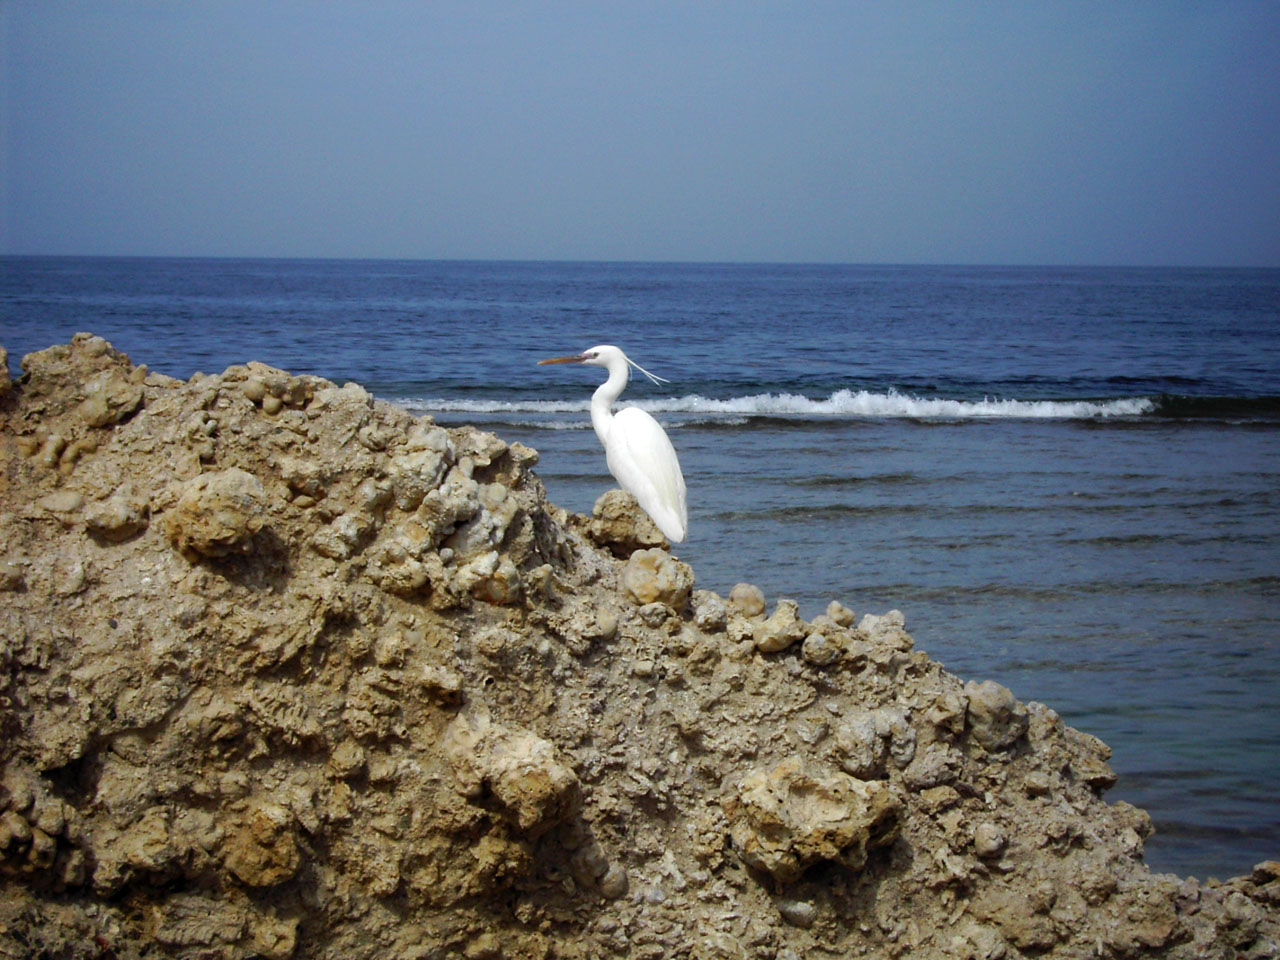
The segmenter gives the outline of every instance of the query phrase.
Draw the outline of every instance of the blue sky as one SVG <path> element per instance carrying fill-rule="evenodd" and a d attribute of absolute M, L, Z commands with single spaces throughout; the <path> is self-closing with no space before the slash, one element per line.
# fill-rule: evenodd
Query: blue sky
<path fill-rule="evenodd" d="M 240 2 L 236 0 L 0 0 L 3 53 L 0 253 L 751 261 L 1280 265 L 1280 4 L 1265 2 L 756 3 L 752 2 Z"/>

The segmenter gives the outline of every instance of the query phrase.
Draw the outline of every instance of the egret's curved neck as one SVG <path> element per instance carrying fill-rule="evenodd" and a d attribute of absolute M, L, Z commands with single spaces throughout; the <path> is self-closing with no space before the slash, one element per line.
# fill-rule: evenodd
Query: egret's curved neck
<path fill-rule="evenodd" d="M 610 424 L 612 420 L 612 405 L 618 398 L 626 387 L 629 377 L 629 369 L 626 360 L 622 358 L 616 358 L 608 364 L 609 377 L 593 394 L 591 406 L 591 415 L 593 427 L 602 444 L 606 444 Z"/>

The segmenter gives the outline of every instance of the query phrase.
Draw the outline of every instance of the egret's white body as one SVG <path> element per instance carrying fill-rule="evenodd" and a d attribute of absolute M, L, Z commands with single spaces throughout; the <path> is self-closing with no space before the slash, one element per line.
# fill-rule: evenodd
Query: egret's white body
<path fill-rule="evenodd" d="M 636 365 L 615 345 L 599 345 L 578 355 L 539 361 L 544 364 L 574 362 L 605 367 L 609 378 L 594 392 L 591 407 L 592 425 L 605 450 L 608 468 L 621 487 L 633 495 L 641 507 L 671 542 L 683 542 L 687 532 L 686 487 L 675 451 L 666 433 L 653 417 L 639 408 L 627 407 L 614 414 L 611 408 L 628 383 L 630 366 L 635 366 L 656 382 L 660 380 Z"/>

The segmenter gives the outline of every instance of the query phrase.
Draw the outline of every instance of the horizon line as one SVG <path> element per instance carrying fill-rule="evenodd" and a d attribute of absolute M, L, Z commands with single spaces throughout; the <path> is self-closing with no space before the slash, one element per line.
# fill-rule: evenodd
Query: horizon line
<path fill-rule="evenodd" d="M 904 261 L 896 260 L 702 260 L 625 258 L 615 259 L 485 257 L 345 256 L 276 255 L 111 253 L 107 254 L 59 253 L 6 253 L 0 253 L 0 260 L 130 260 L 310 262 L 344 262 L 566 265 L 581 264 L 617 265 L 759 267 L 891 267 L 993 269 L 1144 269 L 1169 270 L 1280 270 L 1280 264 L 1233 264 L 1126 262 L 1115 263 L 1093 262 Z"/>

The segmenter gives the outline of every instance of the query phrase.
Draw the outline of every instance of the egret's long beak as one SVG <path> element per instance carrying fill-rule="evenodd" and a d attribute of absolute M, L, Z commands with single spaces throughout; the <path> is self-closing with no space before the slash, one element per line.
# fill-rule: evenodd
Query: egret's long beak
<path fill-rule="evenodd" d="M 563 363 L 583 362 L 583 355 L 579 355 L 565 356 L 546 359 L 538 361 L 538 365 L 556 364 Z"/>

